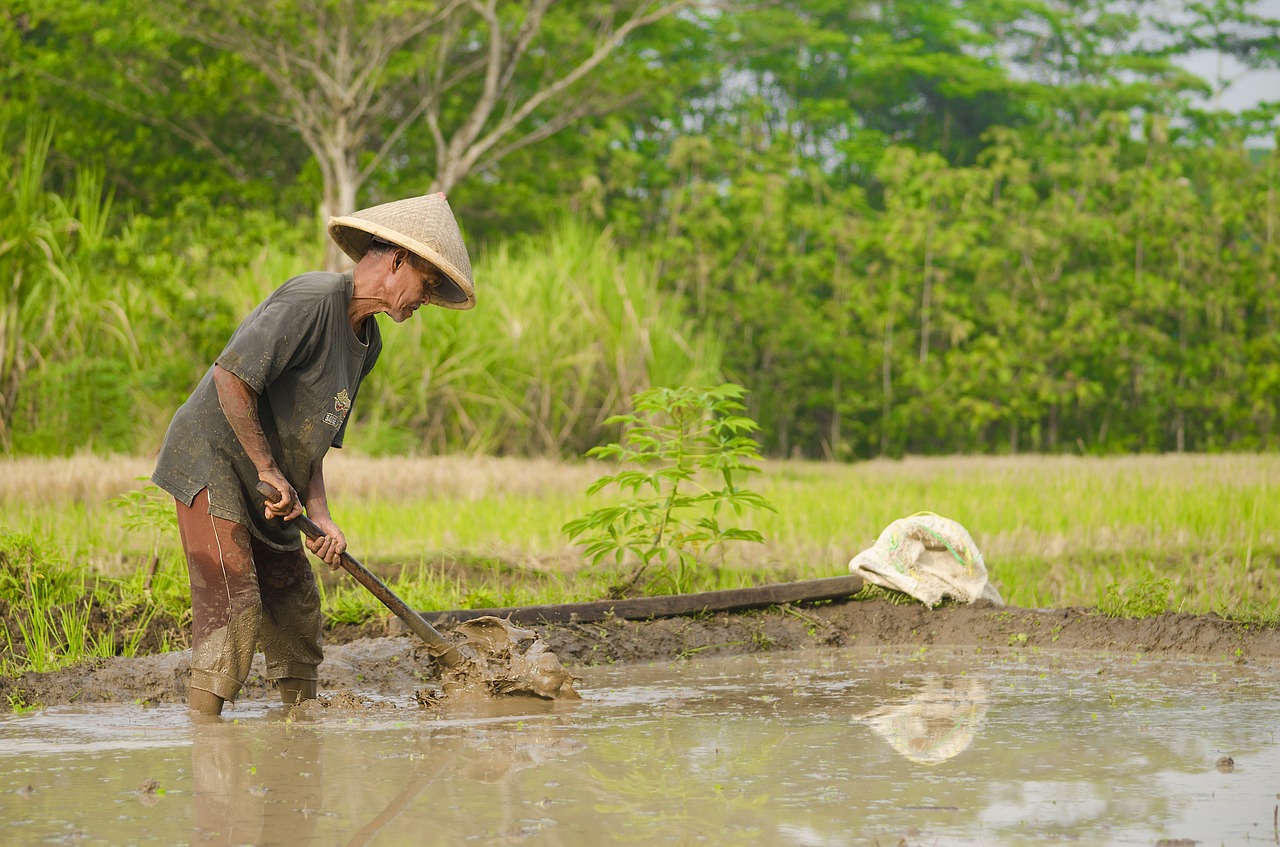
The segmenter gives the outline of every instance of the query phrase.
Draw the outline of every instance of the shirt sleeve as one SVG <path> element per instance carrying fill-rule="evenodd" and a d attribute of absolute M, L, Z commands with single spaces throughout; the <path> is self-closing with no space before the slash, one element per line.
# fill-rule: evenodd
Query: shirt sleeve
<path fill-rule="evenodd" d="M 313 344 L 312 321 L 306 321 L 296 306 L 286 303 L 268 303 L 244 322 L 236 331 L 218 358 L 217 363 L 243 380 L 259 395 L 295 360 L 308 355 Z"/>

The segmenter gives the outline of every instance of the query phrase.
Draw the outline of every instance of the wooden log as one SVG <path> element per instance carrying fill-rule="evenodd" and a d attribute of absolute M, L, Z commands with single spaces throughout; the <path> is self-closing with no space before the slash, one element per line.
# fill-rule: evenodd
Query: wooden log
<path fill-rule="evenodd" d="M 447 626 L 488 615 L 505 618 L 517 623 L 560 623 L 597 621 L 610 617 L 638 620 L 767 607 L 775 605 L 842 599 L 857 593 L 863 586 L 862 577 L 849 575 L 743 588 L 675 595 L 548 605 L 439 611 L 423 611 L 418 613 L 433 626 Z"/>

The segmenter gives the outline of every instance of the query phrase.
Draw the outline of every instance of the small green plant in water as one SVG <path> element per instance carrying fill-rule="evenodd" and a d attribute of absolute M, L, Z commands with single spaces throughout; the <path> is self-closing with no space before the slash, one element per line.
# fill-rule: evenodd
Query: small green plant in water
<path fill-rule="evenodd" d="M 1106 587 L 1104 597 L 1099 606 L 1099 611 L 1107 617 L 1140 619 L 1157 616 L 1164 613 L 1167 609 L 1170 594 L 1174 586 L 1173 580 L 1167 577 L 1156 578 L 1148 574 L 1144 574 L 1135 579 L 1126 589 L 1113 582 Z"/>
<path fill-rule="evenodd" d="M 571 539 L 585 544 L 584 553 L 595 566 L 611 556 L 618 567 L 631 567 L 630 573 L 612 588 L 616 595 L 628 594 L 647 574 L 646 593 L 680 593 L 690 589 L 698 567 L 709 555 L 718 554 L 722 565 L 725 546 L 734 541 L 763 542 L 760 533 L 725 523 L 749 509 L 777 510 L 766 498 L 738 484 L 743 476 L 760 471 L 752 463 L 760 458 L 752 433 L 759 429 L 755 421 L 741 414 L 744 388 L 730 383 L 715 387 L 654 388 L 632 396 L 633 414 L 614 416 L 605 423 L 623 425 L 622 441 L 591 449 L 587 456 L 619 462 L 624 468 L 592 482 L 587 491 L 590 496 L 612 485 L 624 495 L 620 502 L 597 509 L 562 527 Z"/>

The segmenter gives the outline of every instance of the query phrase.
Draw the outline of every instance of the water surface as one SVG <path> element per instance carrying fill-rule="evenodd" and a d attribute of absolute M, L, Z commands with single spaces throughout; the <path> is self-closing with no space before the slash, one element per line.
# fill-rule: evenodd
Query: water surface
<path fill-rule="evenodd" d="M 64 706 L 0 720 L 0 817 L 4 844 L 557 845 L 639 844 L 888 845 L 1154 844 L 1161 839 L 1191 839 L 1206 845 L 1280 843 L 1280 677 L 1274 669 L 1096 654 L 1001 654 L 931 649 L 804 652 L 584 670 L 581 703 L 511 700 L 491 710 L 418 711 L 407 698 L 300 719 L 267 702 L 241 702 L 220 721 L 194 722 L 182 706 Z"/>

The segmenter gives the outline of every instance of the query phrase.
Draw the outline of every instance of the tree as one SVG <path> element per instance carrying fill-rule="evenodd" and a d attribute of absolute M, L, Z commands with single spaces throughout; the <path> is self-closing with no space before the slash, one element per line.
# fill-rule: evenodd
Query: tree
<path fill-rule="evenodd" d="M 171 32 L 171 27 L 141 13 L 137 0 L 102 0 L 84 5 L 33 0 L 14 0 L 8 13 L 0 9 L 0 69 L 6 83 L 0 87 L 0 106 L 16 125 L 56 118 L 52 162 L 102 170 L 118 198 L 137 211 L 173 218 L 184 203 L 205 202 L 213 205 L 280 209 L 306 162 L 306 153 L 280 128 L 253 118 L 241 104 L 263 100 L 268 92 L 230 57 Z M 75 169 L 58 167 L 51 173 L 56 191 L 65 188 L 56 181 Z"/>
<path fill-rule="evenodd" d="M 355 210 L 360 189 L 380 167 L 402 167 L 396 158 L 414 154 L 404 144 L 410 136 L 434 157 L 434 173 L 427 191 L 449 191 L 468 175 L 551 136 L 583 117 L 614 111 L 639 95 L 655 61 L 653 56 L 623 56 L 621 48 L 636 31 L 679 13 L 693 14 L 696 0 L 614 0 L 608 3 L 571 4 L 545 0 L 400 0 L 374 4 L 351 0 L 201 0 L 146 4 L 160 20 L 170 20 L 179 33 L 233 56 L 262 76 L 274 97 L 245 104 L 260 117 L 297 133 L 319 167 L 323 185 L 319 219 Z M 326 264 L 336 268 L 343 260 L 335 245 L 330 244 Z M 612 86 L 600 83 L 613 74 Z"/>
<path fill-rule="evenodd" d="M 1233 85 L 1252 72 L 1280 68 L 1280 20 L 1257 12 L 1257 0 L 1212 0 L 1212 2 L 1191 2 L 1171 20 L 1155 20 L 1155 24 L 1168 41 L 1158 52 L 1165 56 L 1179 56 L 1202 50 L 1212 51 L 1217 61 L 1214 77 L 1210 79 L 1212 107 L 1216 109 L 1223 94 Z M 1229 71 L 1225 62 L 1228 57 L 1240 64 L 1240 69 Z"/>

